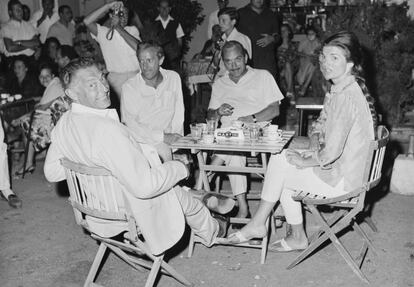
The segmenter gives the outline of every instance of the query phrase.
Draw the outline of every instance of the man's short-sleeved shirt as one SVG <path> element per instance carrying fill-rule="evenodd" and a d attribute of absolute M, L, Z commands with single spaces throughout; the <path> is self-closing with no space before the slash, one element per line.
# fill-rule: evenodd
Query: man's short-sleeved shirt
<path fill-rule="evenodd" d="M 163 79 L 160 85 L 156 88 L 147 85 L 142 77 L 140 72 L 134 77 L 125 82 L 122 87 L 121 108 L 121 117 L 123 122 L 129 127 L 134 130 L 133 123 L 138 123 L 143 131 L 144 129 L 147 135 L 155 142 L 162 142 L 164 133 L 175 133 L 183 135 L 184 109 L 182 89 L 180 76 L 175 72 L 171 70 L 160 69 Z"/>
<path fill-rule="evenodd" d="M 74 24 L 70 22 L 67 27 L 59 21 L 55 22 L 50 28 L 46 39 L 50 37 L 54 37 L 58 39 L 61 45 L 66 45 L 73 46 L 73 39 L 75 36 L 75 26 Z"/>
<path fill-rule="evenodd" d="M 54 11 L 51 17 L 47 16 L 46 17 L 42 23 L 38 26 L 37 25 L 38 20 L 42 17 L 43 13 L 43 9 L 40 9 L 34 13 L 30 21 L 31 23 L 37 30 L 40 35 L 39 39 L 40 39 L 41 43 L 44 43 L 47 37 L 49 30 L 50 27 L 59 20 L 59 16 L 57 11 Z"/>
<path fill-rule="evenodd" d="M 239 117 L 251 115 L 265 109 L 269 104 L 283 100 L 283 96 L 273 77 L 268 71 L 260 69 L 254 69 L 250 67 L 247 67 L 248 70 L 244 76 L 235 84 L 229 77 L 228 73 L 224 76 L 218 79 L 213 85 L 211 99 L 209 105 L 209 109 L 218 109 L 224 102 L 234 107 L 232 116 L 221 116 L 221 122 L 223 127 L 231 126 L 232 121 L 238 119 Z"/>
<path fill-rule="evenodd" d="M 37 30 L 28 22 L 24 21 L 9 20 L 0 30 L 1 35 L 0 38 L 8 38 L 14 41 L 31 40 L 34 36 L 38 34 Z M 26 49 L 18 52 L 8 52 L 6 47 L 5 54 L 7 57 L 21 55 L 31 56 L 34 54 L 34 50 L 30 49 Z"/>
<path fill-rule="evenodd" d="M 109 72 L 124 73 L 128 72 L 139 71 L 139 65 L 135 50 L 131 47 L 128 44 L 121 36 L 118 31 L 114 30 L 113 36 L 111 40 L 107 40 L 106 36 L 110 28 L 97 24 L 97 36 L 91 34 L 92 38 L 94 38 L 99 44 L 105 61 L 106 67 Z M 135 26 L 127 26 L 123 28 L 130 34 L 134 37 L 140 40 L 139 31 Z"/>

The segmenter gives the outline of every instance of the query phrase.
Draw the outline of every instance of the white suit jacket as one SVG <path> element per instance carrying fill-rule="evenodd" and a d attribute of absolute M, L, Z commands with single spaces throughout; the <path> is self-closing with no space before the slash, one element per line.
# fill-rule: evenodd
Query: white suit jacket
<path fill-rule="evenodd" d="M 118 180 L 125 188 L 125 194 L 133 210 L 134 215 L 141 230 L 153 254 L 160 254 L 174 245 L 182 236 L 185 226 L 185 221 L 181 206 L 174 190 L 176 183 L 187 176 L 187 170 L 183 163 L 177 161 L 161 162 L 155 149 L 144 143 L 126 127 L 120 123 L 115 109 L 97 110 L 73 103 L 71 110 L 63 115 L 51 133 L 51 145 L 49 149 L 44 167 L 45 176 L 50 181 L 59 181 L 65 179 L 65 174 L 59 160 L 64 157 L 76 162 L 90 166 L 103 167 L 111 171 Z M 88 222 L 92 231 L 101 236 L 113 236 L 121 232 L 126 227 L 111 223 L 99 221 Z"/>

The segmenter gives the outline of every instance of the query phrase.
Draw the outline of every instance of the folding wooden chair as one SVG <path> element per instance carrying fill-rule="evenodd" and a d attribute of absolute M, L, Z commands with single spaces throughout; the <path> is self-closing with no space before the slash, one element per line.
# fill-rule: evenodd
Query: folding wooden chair
<path fill-rule="evenodd" d="M 155 256 L 151 253 L 147 244 L 141 240 L 142 236 L 131 211 L 128 204 L 124 204 L 123 187 L 109 171 L 103 168 L 94 168 L 72 162 L 67 159 L 61 159 L 61 163 L 65 169 L 66 176 L 70 194 L 69 200 L 74 210 L 76 222 L 91 233 L 91 237 L 95 239 L 100 243 L 99 248 L 86 279 L 84 286 L 101 286 L 94 283 L 98 270 L 107 249 L 113 252 L 131 266 L 140 271 L 144 268 L 151 270 L 145 284 L 145 287 L 153 286 L 159 272 L 171 276 L 181 283 L 186 286 L 194 286 L 190 282 L 163 260 L 164 254 Z M 93 232 L 90 227 L 87 220 L 90 218 L 100 220 L 104 220 L 117 225 L 125 224 L 124 242 L 109 238 L 103 237 Z"/>
<path fill-rule="evenodd" d="M 307 249 L 300 254 L 286 269 L 291 269 L 302 261 L 329 238 L 346 262 L 360 279 L 369 284 L 368 279 L 360 269 L 369 247 L 376 253 L 373 245 L 367 235 L 356 221 L 356 217 L 359 213 L 364 211 L 364 204 L 366 192 L 377 186 L 381 178 L 381 172 L 386 146 L 389 139 L 389 131 L 381 125 L 378 129 L 378 139 L 372 142 L 370 146 L 370 151 L 366 161 L 366 165 L 363 179 L 364 185 L 344 195 L 332 198 L 328 198 L 299 191 L 293 196 L 294 200 L 301 201 L 317 220 L 321 227 L 309 238 L 310 244 Z M 358 256 L 355 260 L 341 242 L 336 234 L 350 226 L 363 238 L 363 245 Z M 317 208 L 322 206 L 327 206 L 337 209 L 332 218 L 326 219 Z"/>

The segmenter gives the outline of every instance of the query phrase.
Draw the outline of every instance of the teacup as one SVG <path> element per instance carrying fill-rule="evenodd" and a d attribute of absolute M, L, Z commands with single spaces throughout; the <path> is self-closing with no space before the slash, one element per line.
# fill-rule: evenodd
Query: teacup
<path fill-rule="evenodd" d="M 14 94 L 14 99 L 17 100 L 18 100 L 22 99 L 22 95 L 20 94 L 16 94 L 15 96 Z"/>
<path fill-rule="evenodd" d="M 240 129 L 242 128 L 244 123 L 242 121 L 238 120 L 234 120 L 233 122 L 232 120 L 232 127 L 239 129 Z"/>
<path fill-rule="evenodd" d="M 210 144 L 214 143 L 214 138 L 215 140 L 214 134 L 210 133 L 205 133 L 204 135 L 203 133 L 202 139 L 202 143 L 206 144 Z"/>

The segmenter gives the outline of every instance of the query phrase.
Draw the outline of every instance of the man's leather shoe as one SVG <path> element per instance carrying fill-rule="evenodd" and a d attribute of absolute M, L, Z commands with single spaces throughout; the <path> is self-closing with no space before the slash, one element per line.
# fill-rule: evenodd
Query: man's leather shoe
<path fill-rule="evenodd" d="M 16 194 L 10 194 L 6 200 L 5 196 L 3 195 L 4 194 L 0 192 L 1 198 L 8 201 L 9 205 L 10 206 L 14 208 L 18 208 L 22 207 L 22 202 Z"/>
<path fill-rule="evenodd" d="M 227 232 L 230 224 L 230 218 L 216 213 L 214 212 L 211 213 L 211 214 L 213 218 L 215 218 L 219 225 L 219 229 L 217 235 L 218 238 L 224 238 L 227 236 Z"/>
<path fill-rule="evenodd" d="M 202 201 L 209 210 L 216 213 L 221 214 L 226 214 L 230 212 L 234 207 L 235 205 L 235 201 L 234 199 L 218 193 L 213 192 L 209 192 L 202 197 Z"/>

